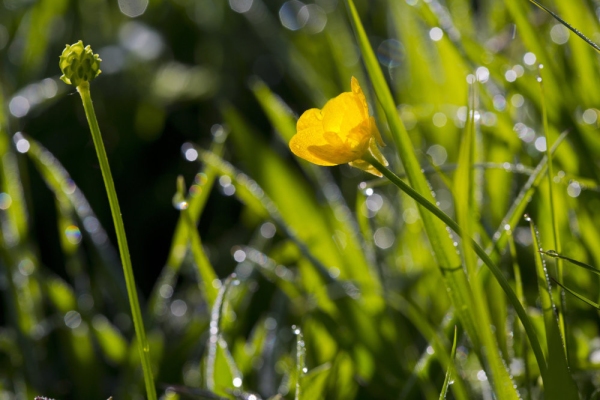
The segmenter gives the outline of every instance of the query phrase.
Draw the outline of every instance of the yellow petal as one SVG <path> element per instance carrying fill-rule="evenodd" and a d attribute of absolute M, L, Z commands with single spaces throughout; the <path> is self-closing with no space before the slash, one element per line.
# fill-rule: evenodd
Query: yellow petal
<path fill-rule="evenodd" d="M 292 138 L 289 144 L 290 149 L 295 155 L 315 164 L 326 166 L 337 165 L 316 155 L 309 151 L 309 146 L 325 146 L 329 145 L 328 141 L 325 139 L 322 120 L 321 110 L 314 108 L 308 110 L 302 114 L 297 123 L 297 133 Z"/>
<path fill-rule="evenodd" d="M 333 165 L 349 163 L 354 160 L 359 159 L 363 156 L 368 147 L 364 146 L 350 146 L 347 142 L 343 142 L 337 134 L 332 132 L 325 132 L 323 136 L 328 142 L 326 145 L 308 145 L 308 152 L 317 158 L 332 163 Z"/>
<path fill-rule="evenodd" d="M 347 163 L 361 159 L 374 140 L 381 140 L 377 127 L 373 118 L 369 116 L 366 100 L 358 81 L 353 77 L 351 83 L 352 91 L 343 93 L 328 102 L 321 111 L 317 108 L 308 110 L 299 118 L 297 125 L 297 132 L 291 140 L 289 144 L 291 151 L 298 156 L 317 165 L 329 166 Z M 375 143 L 375 150 L 378 151 Z"/>
<path fill-rule="evenodd" d="M 342 140 L 350 132 L 358 126 L 362 125 L 365 121 L 369 119 L 368 110 L 366 99 L 355 78 L 353 78 L 352 84 L 353 88 L 353 92 L 345 92 L 341 94 L 327 103 L 322 110 L 323 120 L 323 126 L 325 131 L 338 132 Z"/>

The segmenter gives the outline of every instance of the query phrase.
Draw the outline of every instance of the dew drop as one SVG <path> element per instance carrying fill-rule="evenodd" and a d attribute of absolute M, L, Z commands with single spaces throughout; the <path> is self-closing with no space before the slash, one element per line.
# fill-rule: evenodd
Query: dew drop
<path fill-rule="evenodd" d="M 531 220 L 530 216 L 528 214 L 524 214 L 524 217 L 525 221 L 530 222 Z"/>
<path fill-rule="evenodd" d="M 548 250 L 544 253 L 547 255 L 551 257 L 557 257 L 559 255 L 557 251 L 553 250 Z"/>

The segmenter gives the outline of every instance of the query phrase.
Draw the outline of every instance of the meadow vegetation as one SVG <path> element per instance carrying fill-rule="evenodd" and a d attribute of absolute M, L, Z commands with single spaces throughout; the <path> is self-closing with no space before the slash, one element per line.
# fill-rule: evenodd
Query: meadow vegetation
<path fill-rule="evenodd" d="M 60 399 L 222 398 L 257 399 L 594 399 L 600 397 L 600 278 L 600 73 L 599 1 L 455 0 L 152 0 L 79 0 L 2 0 L 0 10 L 0 399 L 30 399 L 40 395 Z M 325 128 L 339 119 L 339 129 Z"/>

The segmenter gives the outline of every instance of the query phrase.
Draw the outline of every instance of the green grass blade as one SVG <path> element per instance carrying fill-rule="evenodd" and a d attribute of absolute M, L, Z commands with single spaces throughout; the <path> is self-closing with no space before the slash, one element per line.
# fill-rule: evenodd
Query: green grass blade
<path fill-rule="evenodd" d="M 306 355 L 306 348 L 301 329 L 295 326 L 291 326 L 296 336 L 296 374 L 295 397 L 294 395 L 295 400 L 300 400 L 302 396 L 302 382 L 304 375 L 306 371 L 306 365 L 305 361 Z"/>
<path fill-rule="evenodd" d="M 447 369 L 444 381 L 441 392 L 440 393 L 439 399 L 442 400 L 446 399 L 447 392 L 450 380 L 452 375 L 449 367 Z M 451 353 L 450 357 L 453 361 L 455 358 L 457 343 L 457 330 L 455 326 L 454 332 L 454 336 Z"/>
<path fill-rule="evenodd" d="M 425 313 L 417 307 L 396 293 L 390 293 L 388 298 L 389 304 L 407 318 L 428 341 L 434 350 L 434 353 L 441 363 L 451 374 L 454 379 L 454 384 L 450 386 L 456 398 L 460 400 L 469 398 L 467 389 L 461 375 L 457 371 L 453 358 L 447 350 L 449 346 L 445 338 L 441 336 L 425 317 Z"/>
<path fill-rule="evenodd" d="M 218 278 L 209 260 L 204 251 L 198 231 L 196 226 L 187 210 L 182 210 L 183 217 L 186 222 L 190 240 L 190 246 L 195 263 L 197 267 L 203 290 L 207 303 L 210 308 L 214 305 L 218 292 L 213 284 Z"/>
<path fill-rule="evenodd" d="M 559 16 L 555 13 L 540 3 L 536 0 L 528 0 L 532 3 L 549 14 L 559 22 L 574 33 L 588 44 L 597 51 L 600 52 L 600 48 L 597 44 L 587 37 L 577 29 L 564 20 Z"/>
<path fill-rule="evenodd" d="M 548 118 L 544 88 L 544 84 L 542 76 L 542 67 L 540 66 L 538 81 L 540 88 L 540 101 L 542 110 L 542 114 L 544 134 L 546 141 L 546 154 L 548 167 L 548 171 L 546 175 L 548 180 L 548 197 L 550 208 L 550 219 L 552 227 L 553 240 L 556 251 L 561 254 L 561 243 L 558 222 L 558 218 L 555 198 L 560 194 L 554 191 L 554 182 L 553 161 L 550 143 L 550 137 L 548 125 Z M 565 338 L 565 353 L 568 361 L 568 352 L 567 328 L 564 316 L 566 310 L 566 306 L 564 292 L 560 289 L 560 299 L 558 306 L 559 327 L 563 338 Z M 556 258 L 556 270 L 558 281 L 563 283 L 563 267 L 561 258 Z"/>
<path fill-rule="evenodd" d="M 364 62 L 378 99 L 384 111 L 394 142 L 410 183 L 417 193 L 429 204 L 435 203 L 430 187 L 413 152 L 413 146 L 405 127 L 399 117 L 395 103 L 376 58 L 353 1 L 346 0 L 347 7 Z M 474 344 L 475 351 L 480 354 L 480 343 L 472 310 L 467 278 L 461 266 L 461 261 L 443 222 L 437 219 L 423 207 L 423 203 L 419 202 L 419 212 L 439 266 L 444 274 L 449 289 L 449 293 L 462 323 Z"/>
<path fill-rule="evenodd" d="M 541 183 L 544 177 L 548 167 L 548 157 L 544 156 L 519 192 L 495 233 L 493 237 L 494 244 L 488 250 L 489 253 L 494 246 L 499 251 L 505 248 L 510 235 L 506 227 L 512 228 L 517 225 L 523 214 L 535 191 Z M 551 154 L 555 153 L 559 146 L 569 134 L 569 131 L 564 131 L 555 142 L 551 148 Z"/>
<path fill-rule="evenodd" d="M 210 333 L 208 341 L 206 359 L 206 385 L 208 389 L 220 395 L 227 395 L 227 389 L 233 390 L 237 386 L 242 385 L 241 376 L 229 352 L 221 333 L 221 320 L 223 315 L 227 292 L 231 286 L 235 278 L 235 274 L 231 274 L 223 283 L 219 291 L 211 310 Z"/>
<path fill-rule="evenodd" d="M 567 261 L 575 265 L 585 269 L 592 272 L 597 275 L 600 275 L 600 270 L 588 264 L 582 262 L 562 255 L 552 250 L 547 250 L 549 251 L 541 251 L 541 253 L 553 258 L 559 258 Z"/>
<path fill-rule="evenodd" d="M 502 360 L 496 338 L 491 329 L 491 321 L 488 303 L 482 282 L 477 276 L 477 260 L 470 244 L 469 239 L 478 225 L 478 212 L 475 202 L 475 178 L 473 165 L 475 158 L 475 125 L 474 116 L 476 98 L 475 89 L 472 85 L 470 96 L 469 115 L 461 142 L 458 160 L 458 167 L 454 179 L 455 201 L 459 225 L 463 235 L 463 255 L 468 275 L 472 297 L 471 307 L 477 322 L 475 328 L 483 347 L 484 360 L 482 363 L 496 395 L 500 399 L 518 399 L 518 394 L 505 365 Z M 501 325 L 496 329 L 504 329 Z"/>
<path fill-rule="evenodd" d="M 188 232 L 188 224 L 183 217 L 183 215 L 180 215 L 175 229 L 166 263 L 153 289 L 149 299 L 149 309 L 153 318 L 156 318 L 165 304 L 165 300 L 160 294 L 160 288 L 166 285 L 174 286 L 174 282 L 184 258 L 187 252 L 181 249 L 187 249 L 189 237 Z M 218 173 L 214 167 L 207 165 L 197 174 L 186 201 L 188 204 L 188 213 L 195 225 L 202 213 Z M 219 134 L 215 136 L 214 140 L 211 146 L 211 151 L 218 156 L 222 154 L 227 136 L 226 130 L 221 130 Z"/>
<path fill-rule="evenodd" d="M 540 254 L 537 250 L 534 255 L 536 268 L 538 285 L 546 332 L 546 339 L 548 367 L 544 378 L 545 398 L 549 400 L 575 399 L 579 398 L 578 390 L 569 369 L 564 348 L 564 340 L 561 335 L 558 318 L 552 296 L 552 292 L 549 278 L 544 261 Z M 531 219 L 526 217 L 529 222 L 532 236 L 534 249 L 540 250 L 540 246 L 539 235 Z"/>
<path fill-rule="evenodd" d="M 357 283 L 369 308 L 380 311 L 384 305 L 380 298 L 381 286 L 376 274 L 368 263 L 356 238 L 356 229 L 345 223 L 340 223 L 336 217 L 334 209 L 343 207 L 349 215 L 348 207 L 342 205 L 329 208 L 319 205 L 312 189 L 298 171 L 273 150 L 271 146 L 252 130 L 250 126 L 233 106 L 224 106 L 221 111 L 231 130 L 232 141 L 247 170 L 279 212 L 279 220 L 293 230 L 302 241 L 307 244 L 311 251 L 323 264 L 337 267 L 340 271 L 340 279 L 350 279 Z M 330 233 L 338 229 L 345 235 L 346 245 L 343 249 L 338 246 Z"/>
<path fill-rule="evenodd" d="M 507 296 L 508 300 L 516 311 L 519 318 L 524 327 L 541 371 L 545 372 L 546 364 L 542 349 L 538 338 L 532 323 L 528 315 L 502 272 L 477 242 L 470 240 L 472 246 L 478 256 L 493 274 Z M 382 165 L 373 157 L 366 158 L 366 160 L 374 166 L 395 185 L 415 200 L 448 226 L 452 230 L 462 237 L 462 232 L 459 226 L 455 222 L 436 206 L 418 193 L 411 187 L 400 179 L 392 172 Z M 463 240 L 467 241 L 468 237 Z"/>
<path fill-rule="evenodd" d="M 571 289 L 560 283 L 555 279 L 551 277 L 549 278 L 566 291 L 568 292 L 580 300 L 593 307 L 599 310 L 600 310 L 600 304 L 594 302 L 590 300 Z"/>

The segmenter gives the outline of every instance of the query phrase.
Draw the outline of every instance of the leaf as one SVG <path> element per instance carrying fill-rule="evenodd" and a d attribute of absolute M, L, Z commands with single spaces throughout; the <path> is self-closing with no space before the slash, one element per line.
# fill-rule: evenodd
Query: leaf
<path fill-rule="evenodd" d="M 446 399 L 447 392 L 450 380 L 451 380 L 451 373 L 450 368 L 447 368 L 447 369 L 444 382 L 442 388 L 439 399 L 442 400 Z M 450 357 L 453 361 L 455 358 L 457 342 L 457 329 L 455 325 L 454 332 L 454 336 L 452 348 Z"/>
<path fill-rule="evenodd" d="M 536 268 L 538 285 L 546 332 L 547 368 L 546 372 L 543 377 L 545 390 L 545 398 L 549 400 L 578 399 L 579 397 L 577 386 L 574 381 L 568 366 L 568 362 L 566 358 L 564 340 L 561 335 L 558 318 L 552 296 L 550 281 L 546 268 L 545 263 L 538 251 L 534 255 Z M 539 235 L 531 218 L 525 217 L 529 222 L 532 236 L 534 249 L 541 250 L 540 246 Z"/>

